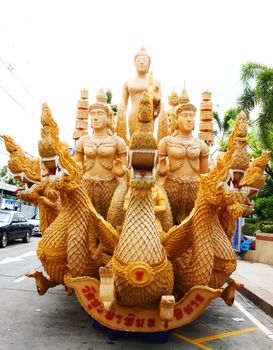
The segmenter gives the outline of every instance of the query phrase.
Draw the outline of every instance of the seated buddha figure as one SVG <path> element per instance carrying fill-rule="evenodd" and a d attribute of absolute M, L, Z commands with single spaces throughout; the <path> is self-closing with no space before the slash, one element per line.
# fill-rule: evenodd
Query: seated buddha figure
<path fill-rule="evenodd" d="M 136 129 L 138 120 L 137 115 L 141 96 L 144 91 L 148 92 L 149 79 L 148 75 L 151 59 L 142 46 L 140 50 L 135 56 L 134 61 L 137 73 L 136 77 L 126 81 L 123 87 L 122 104 L 126 110 L 128 106 L 129 98 L 131 103 L 131 107 L 128 115 L 128 119 L 129 131 L 130 137 Z M 154 117 L 155 119 L 160 112 L 161 104 L 161 89 L 159 81 L 153 81 L 152 84 L 153 93 L 154 113 Z"/>
<path fill-rule="evenodd" d="M 192 136 L 192 132 L 194 125 L 196 107 L 189 103 L 184 103 L 177 106 L 175 112 L 175 130 L 173 134 L 165 137 L 160 141 L 158 150 L 159 154 L 159 162 L 157 170 L 159 177 L 165 177 L 164 182 L 164 187 L 170 202 L 174 223 L 178 224 L 184 220 L 190 213 L 194 206 L 194 202 L 196 198 L 199 187 L 200 178 L 200 174 L 208 172 L 208 158 L 209 152 L 208 147 L 205 142 Z"/>
<path fill-rule="evenodd" d="M 108 210 L 115 191 L 120 183 L 126 184 L 126 175 L 127 151 L 125 143 L 123 139 L 113 134 L 110 127 L 112 112 L 108 104 L 102 102 L 98 102 L 90 105 L 89 110 L 92 131 L 92 135 L 88 134 L 83 136 L 77 141 L 76 148 L 76 160 L 83 170 L 83 178 L 82 182 L 90 197 L 91 201 L 98 213 L 106 219 Z"/>

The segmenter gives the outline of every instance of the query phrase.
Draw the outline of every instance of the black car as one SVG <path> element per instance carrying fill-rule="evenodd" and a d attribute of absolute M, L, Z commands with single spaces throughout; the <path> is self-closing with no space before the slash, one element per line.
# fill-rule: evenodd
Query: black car
<path fill-rule="evenodd" d="M 24 214 L 20 212 L 15 211 L 0 210 L 0 247 L 4 249 L 7 245 L 8 241 L 21 238 L 24 243 L 29 243 L 32 235 L 32 231 L 33 227 L 28 221 Z"/>

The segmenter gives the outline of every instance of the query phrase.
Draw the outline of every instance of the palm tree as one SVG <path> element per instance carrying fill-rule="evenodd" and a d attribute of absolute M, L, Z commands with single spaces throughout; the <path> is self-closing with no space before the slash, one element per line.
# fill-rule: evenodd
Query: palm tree
<path fill-rule="evenodd" d="M 237 116 L 238 115 L 240 111 L 236 108 L 230 108 L 230 109 L 226 111 L 222 120 L 217 111 L 213 111 L 213 115 L 214 121 L 215 121 L 217 126 L 216 137 L 218 137 L 219 143 L 219 151 L 226 151 L 227 147 L 227 140 Z"/>
<path fill-rule="evenodd" d="M 256 107 L 259 107 L 259 112 L 258 117 L 255 121 L 257 124 L 258 137 L 263 147 L 271 150 L 271 162 L 273 159 L 273 89 L 273 68 L 267 66 L 263 64 L 252 62 L 248 62 L 242 65 L 241 72 L 241 79 L 244 89 L 242 95 L 238 98 L 237 102 L 240 109 L 244 110 L 247 114 Z M 273 180 L 273 171 L 272 167 L 268 166 L 266 171 Z"/>

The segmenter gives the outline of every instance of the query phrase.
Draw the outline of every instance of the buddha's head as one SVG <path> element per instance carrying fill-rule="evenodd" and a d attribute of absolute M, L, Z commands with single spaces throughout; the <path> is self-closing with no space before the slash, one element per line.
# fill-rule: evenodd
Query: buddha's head
<path fill-rule="evenodd" d="M 147 53 L 144 47 L 142 46 L 139 51 L 135 56 L 134 61 L 136 69 L 138 73 L 148 73 L 151 61 L 151 59 L 149 55 Z"/>
<path fill-rule="evenodd" d="M 176 128 L 181 131 L 188 132 L 194 129 L 195 120 L 196 108 L 195 106 L 189 103 L 177 105 L 175 117 L 176 115 L 177 126 Z"/>

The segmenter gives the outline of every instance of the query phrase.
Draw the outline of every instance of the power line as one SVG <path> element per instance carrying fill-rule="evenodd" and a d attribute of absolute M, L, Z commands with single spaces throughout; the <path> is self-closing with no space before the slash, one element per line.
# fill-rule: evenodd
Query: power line
<path fill-rule="evenodd" d="M 13 65 L 9 63 L 6 59 L 0 56 L 0 60 L 2 63 L 7 69 L 14 77 L 16 80 L 27 94 L 33 99 L 32 95 L 30 93 L 26 87 L 24 85 L 21 78 L 19 77 L 18 73 L 15 72 L 15 69 Z"/>
<path fill-rule="evenodd" d="M 27 111 L 20 101 L 15 95 L 10 92 L 1 84 L 0 83 L 0 88 L 16 103 L 24 112 L 28 112 Z"/>
<path fill-rule="evenodd" d="M 34 115 L 30 113 L 27 109 L 23 104 L 19 98 L 13 93 L 9 91 L 6 87 L 1 84 L 1 81 L 0 83 L 0 87 L 13 101 L 14 102 L 24 111 L 26 115 L 32 119 L 34 118 Z"/>
<path fill-rule="evenodd" d="M 2 58 L 0 55 L 0 61 L 5 67 L 13 76 L 23 89 L 26 93 L 31 99 L 32 100 L 32 104 L 35 103 L 36 105 L 36 101 L 28 90 L 23 83 L 22 80 L 16 72 L 14 66 L 10 63 L 2 56 Z M 12 92 L 3 85 L 3 82 L 0 83 L 0 88 L 20 107 L 29 117 L 33 118 L 32 114 L 28 112 L 28 108 L 25 107 L 23 102 Z"/>

